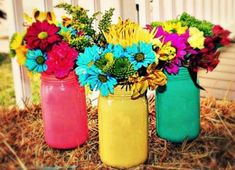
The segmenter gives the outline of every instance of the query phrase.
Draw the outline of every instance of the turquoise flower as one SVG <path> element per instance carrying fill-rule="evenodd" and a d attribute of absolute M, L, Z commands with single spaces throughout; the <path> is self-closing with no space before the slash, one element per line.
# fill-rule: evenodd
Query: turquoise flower
<path fill-rule="evenodd" d="M 75 36 L 77 33 L 77 32 L 74 28 L 70 27 L 66 27 L 64 26 L 60 23 L 57 25 L 61 28 L 59 32 L 60 35 L 63 35 L 64 32 L 70 33 L 71 36 Z"/>
<path fill-rule="evenodd" d="M 106 53 L 111 53 L 113 54 L 115 59 L 117 58 L 124 57 L 126 56 L 125 52 L 122 46 L 118 44 L 119 45 L 115 45 L 109 44 L 104 50 L 103 55 L 108 54 Z"/>
<path fill-rule="evenodd" d="M 42 72 L 47 70 L 47 65 L 45 63 L 47 59 L 46 55 L 40 50 L 38 49 L 36 50 L 28 50 L 28 51 L 26 55 L 27 58 L 26 59 L 25 65 L 30 71 L 37 72 L 41 73 Z"/>
<path fill-rule="evenodd" d="M 115 45 L 113 49 L 113 53 L 115 58 L 125 57 L 126 55 L 124 50 L 122 46 L 118 44 L 119 45 Z"/>
<path fill-rule="evenodd" d="M 82 86 L 84 86 L 87 82 L 86 83 L 87 77 L 88 77 L 90 72 L 94 72 L 92 71 L 98 69 L 95 65 L 95 62 L 99 59 L 102 54 L 103 51 L 101 47 L 100 49 L 99 47 L 95 45 L 91 47 L 87 47 L 84 52 L 79 54 L 76 64 L 77 64 L 77 68 L 75 70 L 76 74 L 79 76 L 79 80 Z"/>
<path fill-rule="evenodd" d="M 90 74 L 88 78 L 87 77 L 87 82 L 89 85 L 92 91 L 95 90 L 95 91 L 100 90 L 102 96 L 108 96 L 109 93 L 114 93 L 114 87 L 117 83 L 117 80 L 114 78 L 108 75 L 102 73 L 101 70 L 97 69 L 98 70 L 93 70 L 93 72 L 90 72 Z"/>
<path fill-rule="evenodd" d="M 133 66 L 135 70 L 137 70 L 143 66 L 146 67 L 150 64 L 155 62 L 155 53 L 152 48 L 152 44 L 151 43 L 149 44 L 144 42 L 140 42 L 137 44 L 133 44 L 133 45 L 126 48 L 127 56 Z"/>

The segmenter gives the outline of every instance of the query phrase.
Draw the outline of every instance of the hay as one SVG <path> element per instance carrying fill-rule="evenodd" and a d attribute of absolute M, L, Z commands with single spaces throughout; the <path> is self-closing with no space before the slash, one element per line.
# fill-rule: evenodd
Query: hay
<path fill-rule="evenodd" d="M 97 116 L 97 107 L 91 107 L 91 103 L 88 101 L 89 123 L 89 141 L 80 147 L 74 150 L 57 150 L 49 148 L 44 141 L 40 105 L 31 106 L 23 111 L 16 108 L 12 108 L 8 109 L 0 108 L 0 169 L 14 169 L 18 168 L 25 169 L 41 169 L 47 167 L 57 167 L 54 169 L 60 169 L 58 167 L 80 169 L 112 169 L 106 166 L 100 161 L 98 153 L 98 139 Z M 213 98 L 202 99 L 201 104 L 201 122 L 202 130 L 200 136 L 195 140 L 191 142 L 186 141 L 182 144 L 172 144 L 155 136 L 155 119 L 154 98 L 152 95 L 149 100 L 150 105 L 149 128 L 149 157 L 145 164 L 139 166 L 131 169 L 181 169 L 202 168 L 217 169 L 221 168 L 226 169 L 235 169 L 235 141 L 234 137 L 235 131 L 235 102 L 223 101 L 217 101 Z"/>

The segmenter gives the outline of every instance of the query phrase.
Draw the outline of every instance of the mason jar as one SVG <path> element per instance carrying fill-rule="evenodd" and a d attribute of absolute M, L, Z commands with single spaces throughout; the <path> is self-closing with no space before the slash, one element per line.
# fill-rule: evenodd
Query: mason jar
<path fill-rule="evenodd" d="M 99 96 L 98 105 L 99 139 L 99 152 L 101 160 L 107 165 L 119 168 L 127 168 L 138 165 L 146 161 L 147 157 L 148 147 L 148 118 L 147 101 L 145 96 L 139 98 L 135 100 L 131 100 L 131 91 L 126 91 L 125 87 L 122 89 L 118 85 L 114 90 L 114 94 L 111 94 L 107 97 Z"/>
<path fill-rule="evenodd" d="M 86 103 L 85 92 L 84 88 L 79 85 L 77 77 L 73 71 L 68 76 L 62 79 L 58 79 L 53 75 L 49 75 L 44 72 L 41 76 L 41 99 L 43 119 L 45 140 L 48 145 L 53 148 L 63 149 L 67 149 L 74 148 L 82 144 L 87 140 L 88 136 L 87 114 L 86 107 Z"/>
<path fill-rule="evenodd" d="M 199 134 L 200 130 L 200 91 L 194 84 L 191 78 L 187 68 L 181 67 L 179 73 L 176 75 L 171 75 L 167 74 L 168 81 L 165 89 L 163 90 L 159 88 L 156 92 L 156 126 L 157 130 L 156 131 L 158 136 L 169 141 L 174 142 L 182 142 L 185 140 L 192 140 L 196 138 Z"/>

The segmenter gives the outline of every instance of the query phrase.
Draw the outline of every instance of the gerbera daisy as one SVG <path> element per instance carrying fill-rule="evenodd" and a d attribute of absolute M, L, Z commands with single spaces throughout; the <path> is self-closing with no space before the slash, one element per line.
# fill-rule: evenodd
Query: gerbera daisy
<path fill-rule="evenodd" d="M 109 93 L 114 93 L 114 87 L 117 83 L 117 80 L 114 78 L 108 75 L 102 74 L 100 70 L 95 70 L 92 72 L 90 72 L 90 74 L 88 78 L 87 77 L 87 82 L 89 85 L 92 91 L 95 90 L 95 91 L 100 90 L 102 96 L 108 96 Z"/>
<path fill-rule="evenodd" d="M 113 53 L 115 60 L 116 58 L 125 57 L 125 51 L 123 47 L 119 44 L 115 45 L 111 44 L 108 44 L 106 48 L 104 50 L 103 54 L 110 53 L 110 52 Z"/>
<path fill-rule="evenodd" d="M 133 45 L 126 48 L 127 55 L 129 59 L 135 70 L 137 70 L 143 66 L 146 67 L 150 64 L 155 62 L 156 58 L 155 52 L 154 52 L 152 48 L 152 44 L 150 43 L 148 44 L 144 42 L 140 42 L 137 44 L 133 44 Z"/>
<path fill-rule="evenodd" d="M 79 77 L 80 82 L 83 87 L 86 83 L 86 79 L 89 73 L 89 70 L 93 69 L 91 68 L 97 69 L 95 65 L 95 62 L 99 59 L 103 52 L 103 49 L 95 45 L 94 46 L 85 48 L 85 51 L 82 53 L 80 53 L 77 59 L 77 61 L 76 63 L 78 67 L 75 70 L 76 73 Z"/>
<path fill-rule="evenodd" d="M 56 33 L 61 29 L 53 24 L 49 24 L 47 21 L 39 22 L 41 21 L 36 21 L 38 22 L 35 22 L 29 27 L 25 36 L 26 44 L 27 44 L 27 48 L 32 49 L 37 49 L 37 48 L 43 51 L 50 49 L 51 45 L 61 40 L 60 36 Z"/>
<path fill-rule="evenodd" d="M 44 54 L 41 50 L 37 49 L 38 50 L 28 50 L 28 51 L 26 55 L 27 56 L 26 60 L 25 65 L 30 71 L 37 72 L 41 73 L 42 72 L 47 70 L 47 65 L 45 63 L 47 59 L 46 54 Z"/>
<path fill-rule="evenodd" d="M 46 63 L 48 66 L 48 68 L 46 72 L 49 74 L 56 74 L 54 75 L 58 78 L 62 78 L 66 77 L 73 68 L 74 64 L 78 54 L 76 50 L 73 48 L 71 48 L 67 42 L 62 41 L 62 42 L 57 45 L 54 45 L 52 49 L 48 53 L 48 59 L 46 62 Z"/>

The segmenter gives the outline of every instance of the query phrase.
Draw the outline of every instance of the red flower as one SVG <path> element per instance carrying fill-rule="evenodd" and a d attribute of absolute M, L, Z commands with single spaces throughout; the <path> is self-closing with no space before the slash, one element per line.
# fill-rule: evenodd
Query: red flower
<path fill-rule="evenodd" d="M 50 51 L 48 53 L 48 58 L 46 62 L 46 64 L 48 67 L 49 68 L 45 71 L 49 74 L 53 74 L 54 73 L 57 78 L 63 78 L 67 76 L 72 69 L 73 71 L 73 67 L 75 63 L 75 61 L 78 55 L 77 51 L 73 48 L 71 48 L 67 42 L 62 41 L 62 42 L 57 45 L 54 45 Z"/>
<path fill-rule="evenodd" d="M 209 37 L 206 37 L 204 44 L 205 48 L 204 48 L 197 53 L 199 54 L 192 55 L 189 62 L 190 62 L 190 67 L 194 68 L 193 69 L 193 71 L 197 72 L 199 69 L 199 68 L 203 68 L 207 70 L 208 71 L 213 71 L 216 66 L 217 66 L 219 62 L 219 58 L 220 52 L 216 50 L 219 48 L 230 44 L 230 41 L 229 36 L 230 32 L 228 30 L 224 30 L 220 25 L 215 25 L 212 30 L 214 35 Z"/>
<path fill-rule="evenodd" d="M 215 25 L 212 30 L 214 34 L 214 35 L 213 37 L 217 39 L 218 43 L 220 43 L 220 45 L 224 46 L 229 45 L 231 40 L 230 41 L 229 34 L 230 36 L 230 31 L 224 29 L 219 25 Z"/>
<path fill-rule="evenodd" d="M 50 24 L 46 21 L 41 22 L 39 21 L 36 22 L 34 22 L 27 30 L 27 32 L 25 38 L 27 44 L 27 48 L 30 49 L 39 49 L 43 51 L 50 49 L 51 45 L 59 41 L 61 41 L 61 39 L 59 35 L 56 33 L 61 29 L 53 24 Z"/>
<path fill-rule="evenodd" d="M 203 54 L 204 53 L 200 53 L 191 57 L 190 62 L 190 67 L 192 67 L 194 72 L 198 72 L 199 68 L 203 68 L 207 70 L 208 71 L 213 71 L 216 66 L 217 66 L 219 62 L 219 58 L 220 52 L 218 51 L 216 52 L 211 52 Z"/>

